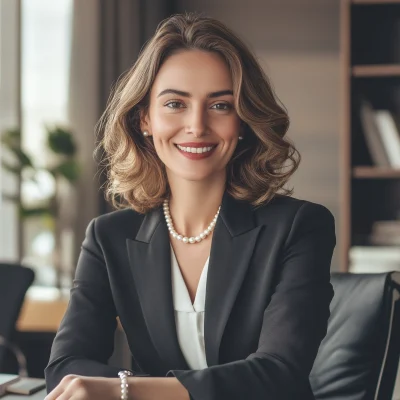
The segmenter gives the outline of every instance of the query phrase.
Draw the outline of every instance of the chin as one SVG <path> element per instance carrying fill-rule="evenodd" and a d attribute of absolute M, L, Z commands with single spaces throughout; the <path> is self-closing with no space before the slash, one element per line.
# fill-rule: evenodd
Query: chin
<path fill-rule="evenodd" d="M 180 178 L 188 181 L 197 182 L 205 181 L 209 180 L 212 175 L 207 174 L 203 175 L 196 173 L 191 174 L 185 173 L 187 174 L 182 174 L 181 173 Z"/>
<path fill-rule="evenodd" d="M 196 182 L 205 181 L 212 179 L 213 176 L 219 172 L 213 171 L 206 171 L 202 172 L 198 170 L 195 170 L 191 171 L 186 169 L 186 171 L 173 172 L 174 176 L 184 180 Z"/>

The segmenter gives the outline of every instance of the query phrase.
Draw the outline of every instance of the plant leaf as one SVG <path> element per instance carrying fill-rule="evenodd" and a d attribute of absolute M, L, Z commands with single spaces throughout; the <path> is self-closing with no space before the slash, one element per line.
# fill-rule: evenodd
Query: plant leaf
<path fill-rule="evenodd" d="M 21 218 L 27 218 L 39 216 L 50 216 L 52 215 L 51 210 L 49 207 L 39 207 L 27 208 L 21 205 L 19 209 L 20 214 Z"/>
<path fill-rule="evenodd" d="M 66 160 L 58 165 L 57 167 L 53 168 L 52 173 L 55 175 L 60 175 L 64 177 L 70 182 L 74 182 L 79 178 L 80 174 L 80 168 L 77 162 L 73 160 Z"/>
<path fill-rule="evenodd" d="M 10 201 L 16 203 L 20 202 L 19 201 L 19 197 L 15 195 L 10 195 L 3 192 L 2 195 L 3 200 L 6 201 Z"/>
<path fill-rule="evenodd" d="M 9 148 L 15 148 L 20 147 L 21 131 L 18 129 L 11 129 L 4 131 L 2 135 L 1 136 L 1 142 Z"/>
<path fill-rule="evenodd" d="M 32 167 L 33 169 L 33 164 L 30 157 L 21 149 L 19 148 L 15 148 L 17 149 L 11 149 L 11 150 L 14 154 L 18 160 L 20 164 L 21 168 L 28 167 Z"/>
<path fill-rule="evenodd" d="M 60 127 L 56 127 L 52 129 L 47 128 L 47 132 L 48 136 L 47 141 L 48 141 L 48 145 L 53 152 L 64 155 L 69 156 L 73 156 L 76 152 L 76 146 L 71 132 L 67 130 Z"/>
<path fill-rule="evenodd" d="M 20 174 L 21 170 L 21 168 L 17 166 L 14 166 L 9 164 L 4 161 L 2 161 L 2 167 L 7 171 L 14 174 Z"/>

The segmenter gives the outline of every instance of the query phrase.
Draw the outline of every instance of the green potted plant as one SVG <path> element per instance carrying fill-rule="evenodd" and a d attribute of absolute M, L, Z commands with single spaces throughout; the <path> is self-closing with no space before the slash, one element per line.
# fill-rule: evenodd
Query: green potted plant
<path fill-rule="evenodd" d="M 20 182 L 31 181 L 37 184 L 36 176 L 39 171 L 45 171 L 53 176 L 55 191 L 39 206 L 31 207 L 25 205 L 20 195 L 16 196 L 11 196 L 3 192 L 2 195 L 4 199 L 14 202 L 17 206 L 19 211 L 19 216 L 22 221 L 28 218 L 40 216 L 50 218 L 54 235 L 55 243 L 53 257 L 57 280 L 56 286 L 60 287 L 61 270 L 60 247 L 60 242 L 61 228 L 59 220 L 60 206 L 60 186 L 65 182 L 72 187 L 76 183 L 80 176 L 81 169 L 77 159 L 77 148 L 71 131 L 56 125 L 54 128 L 46 127 L 47 135 L 46 145 L 53 158 L 52 164 L 45 167 L 39 167 L 34 161 L 21 147 L 21 132 L 17 129 L 4 131 L 1 137 L 1 143 L 3 147 L 7 149 L 10 154 L 10 161 L 2 160 L 2 167 L 7 171 L 17 176 Z"/>

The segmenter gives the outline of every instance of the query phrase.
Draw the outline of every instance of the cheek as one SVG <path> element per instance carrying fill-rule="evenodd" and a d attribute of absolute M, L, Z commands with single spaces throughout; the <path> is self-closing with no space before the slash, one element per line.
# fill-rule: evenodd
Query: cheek
<path fill-rule="evenodd" d="M 168 139 L 168 137 L 172 135 L 174 131 L 179 128 L 180 124 L 179 119 L 174 115 L 169 115 L 155 110 L 151 115 L 151 125 L 152 131 L 154 136 L 162 140 Z"/>
<path fill-rule="evenodd" d="M 236 120 L 227 121 L 222 125 L 220 127 L 219 131 L 219 135 L 224 141 L 228 142 L 236 140 L 238 136 L 240 127 L 240 121 L 235 119 Z"/>
<path fill-rule="evenodd" d="M 165 115 L 154 113 L 151 119 L 151 127 L 153 138 L 153 142 L 157 153 L 160 158 L 163 162 L 167 161 L 165 157 L 166 153 L 170 145 L 172 139 L 175 135 L 177 130 L 177 122 Z"/>

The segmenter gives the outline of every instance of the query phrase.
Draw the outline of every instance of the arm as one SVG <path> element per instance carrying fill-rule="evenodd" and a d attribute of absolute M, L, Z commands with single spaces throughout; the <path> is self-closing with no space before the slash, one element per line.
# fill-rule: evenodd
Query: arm
<path fill-rule="evenodd" d="M 189 394 L 185 387 L 174 377 L 150 377 L 148 378 L 132 377 L 128 379 L 129 387 L 129 393 L 128 398 L 132 400 L 152 400 L 156 399 L 169 400 L 193 400 L 189 396 Z"/>
<path fill-rule="evenodd" d="M 95 220 L 92 220 L 87 229 L 79 258 L 74 282 L 68 307 L 52 346 L 49 363 L 45 370 L 45 375 L 48 392 L 57 386 L 64 376 L 71 374 L 90 376 L 117 377 L 119 368 L 108 366 L 107 362 L 112 354 L 114 346 L 114 335 L 116 327 L 116 312 L 112 297 L 103 256 L 95 234 Z"/>
<path fill-rule="evenodd" d="M 200 370 L 170 370 L 166 376 L 175 376 L 188 391 L 194 400 L 218 400 L 222 399 L 239 400 L 250 398 L 254 400 L 293 400 L 303 393 L 310 393 L 308 377 L 315 359 L 320 343 L 326 334 L 327 322 L 330 314 L 329 306 L 334 293 L 330 281 L 330 263 L 336 241 L 333 215 L 324 207 L 310 203 L 304 203 L 297 212 L 282 252 L 280 270 L 275 291 L 264 313 L 263 323 L 257 351 L 245 359 Z"/>

